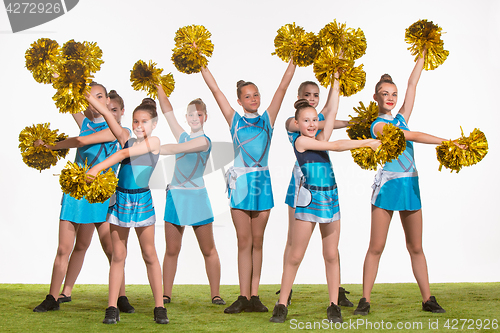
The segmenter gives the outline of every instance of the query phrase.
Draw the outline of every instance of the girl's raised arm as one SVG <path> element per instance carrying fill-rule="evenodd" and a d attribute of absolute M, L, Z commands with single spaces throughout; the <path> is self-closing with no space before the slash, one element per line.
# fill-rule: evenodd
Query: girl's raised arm
<path fill-rule="evenodd" d="M 81 112 L 79 112 L 75 114 L 72 114 L 73 117 L 80 129 L 81 129 L 83 122 L 85 118 L 85 115 Z"/>
<path fill-rule="evenodd" d="M 271 124 L 273 126 L 276 119 L 286 92 L 295 72 L 296 64 L 295 65 L 292 58 L 289 63 L 287 68 L 279 85 L 267 110 L 270 118 Z"/>
<path fill-rule="evenodd" d="M 337 115 L 339 104 L 339 93 L 340 95 L 339 80 L 335 79 L 330 89 L 327 104 L 324 109 L 327 109 L 327 113 L 325 115 L 325 119 L 324 128 L 322 132 L 317 135 L 317 140 L 324 141 L 328 141 L 330 138 L 334 128 L 336 115 Z"/>
<path fill-rule="evenodd" d="M 424 61 L 425 53 L 424 51 L 424 55 L 418 59 L 412 72 L 409 79 L 404 101 L 399 111 L 399 112 L 404 118 L 407 123 L 408 123 L 410 117 L 412 112 L 416 93 L 417 84 L 424 66 Z"/>
<path fill-rule="evenodd" d="M 87 94 L 86 97 L 90 104 L 103 116 L 107 123 L 111 131 L 118 141 L 123 146 L 130 136 L 130 132 L 119 124 L 114 116 L 111 111 L 107 108 L 107 106 L 99 102 L 95 97 L 90 94 Z"/>
<path fill-rule="evenodd" d="M 162 86 L 158 85 L 158 97 L 161 110 L 166 119 L 173 134 L 177 141 L 179 141 L 180 135 L 185 131 L 180 125 L 177 120 L 173 111 L 173 108 L 169 100 L 162 87 Z"/>
<path fill-rule="evenodd" d="M 165 144 L 161 146 L 160 151 L 160 155 L 174 155 L 180 153 L 193 153 L 205 151 L 209 148 L 209 144 L 208 140 L 204 137 L 200 137 L 186 142 L 174 144 Z"/>
<path fill-rule="evenodd" d="M 201 69 L 201 73 L 208 87 L 211 91 L 229 126 L 231 126 L 232 121 L 235 111 L 229 103 L 227 99 L 218 86 L 213 76 L 207 67 Z"/>

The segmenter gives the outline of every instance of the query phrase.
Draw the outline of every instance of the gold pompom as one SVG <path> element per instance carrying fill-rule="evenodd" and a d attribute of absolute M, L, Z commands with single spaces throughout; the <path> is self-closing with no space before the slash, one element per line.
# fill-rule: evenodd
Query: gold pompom
<path fill-rule="evenodd" d="M 465 149 L 462 149 L 456 145 L 453 141 L 445 141 L 440 145 L 436 147 L 437 158 L 440 164 L 439 171 L 441 171 L 443 166 L 451 170 L 450 172 L 456 171 L 458 173 L 462 167 L 476 164 L 482 160 L 488 151 L 488 143 L 483 132 L 476 128 L 470 133 L 469 137 L 465 137 L 461 127 L 461 137 L 457 140 L 457 144 L 465 146 Z"/>
<path fill-rule="evenodd" d="M 353 108 L 357 115 L 358 116 L 348 116 L 351 118 L 347 127 L 347 133 L 350 139 L 362 139 L 371 138 L 371 134 L 370 129 L 373 122 L 378 116 L 378 107 L 376 103 L 371 100 L 367 109 L 360 100 L 360 106 Z"/>
<path fill-rule="evenodd" d="M 364 33 L 361 29 L 346 28 L 346 23 L 338 24 L 335 19 L 333 22 L 329 23 L 319 31 L 318 38 L 322 48 L 331 48 L 334 54 L 350 60 L 356 60 L 365 54 L 367 46 L 366 39 Z"/>
<path fill-rule="evenodd" d="M 65 194 L 68 194 L 74 198 L 78 200 L 82 199 L 88 191 L 88 186 L 86 178 L 86 172 L 90 169 L 85 162 L 85 167 L 81 167 L 76 163 L 68 161 L 66 168 L 62 170 L 59 178 L 59 182 L 62 190 Z"/>
<path fill-rule="evenodd" d="M 207 66 L 208 62 L 207 57 L 211 57 L 213 52 L 214 46 L 210 39 L 211 34 L 203 25 L 190 25 L 178 29 L 175 38 L 175 46 L 171 60 L 172 60 L 176 68 L 181 72 L 188 74 L 200 72 L 202 68 Z"/>
<path fill-rule="evenodd" d="M 85 95 L 90 92 L 90 87 L 89 85 L 92 81 L 92 77 L 87 67 L 81 62 L 76 60 L 65 61 L 65 64 L 59 68 L 59 75 L 55 80 L 54 78 L 53 87 L 57 90 L 56 94 L 52 97 L 60 113 L 69 113 L 73 114 L 85 111 L 89 105 Z"/>
<path fill-rule="evenodd" d="M 59 54 L 60 49 L 59 45 L 56 41 L 46 38 L 39 38 L 36 42 L 32 43 L 30 49 L 27 50 L 25 54 L 26 63 L 26 67 L 32 74 L 35 80 L 40 83 L 52 83 L 58 62 L 60 61 Z"/>
<path fill-rule="evenodd" d="M 444 43 L 441 39 L 442 29 L 431 21 L 423 20 L 419 20 L 406 29 L 405 41 L 412 46 L 408 47 L 408 48 L 413 56 L 415 56 L 415 61 L 420 57 L 422 57 L 424 50 L 427 50 L 425 55 L 424 70 L 432 70 L 443 64 L 450 52 L 444 49 Z"/>
<path fill-rule="evenodd" d="M 57 135 L 58 130 L 49 130 L 50 123 L 45 123 L 43 124 L 39 124 L 24 128 L 19 135 L 19 146 L 23 160 L 25 164 L 40 171 L 50 168 L 51 166 L 55 166 L 58 160 L 65 157 L 67 153 L 63 155 L 62 151 L 54 151 L 49 149 L 42 145 L 35 147 L 35 142 L 39 140 L 48 145 L 54 145 L 60 138 L 65 137 L 64 133 Z"/>
<path fill-rule="evenodd" d="M 104 62 L 101 58 L 103 53 L 101 49 L 97 45 L 95 42 L 76 42 L 72 39 L 64 44 L 61 50 L 61 54 L 65 61 L 80 61 L 89 72 L 94 73 L 100 70 L 101 66 Z"/>
<path fill-rule="evenodd" d="M 351 150 L 351 154 L 353 158 L 355 163 L 359 165 L 362 169 L 369 170 L 377 170 L 377 159 L 375 153 L 371 148 L 365 147 L 360 147 L 362 148 L 353 149 Z"/>
<path fill-rule="evenodd" d="M 381 140 L 381 144 L 375 153 L 379 164 L 382 165 L 395 159 L 405 151 L 406 147 L 406 140 L 403 131 L 399 128 L 389 123 L 384 125 L 382 135 L 378 138 Z"/>
<path fill-rule="evenodd" d="M 333 48 L 327 48 L 320 51 L 313 65 L 313 70 L 317 79 L 323 87 L 327 87 L 334 83 L 334 75 L 337 71 L 339 74 L 339 85 L 340 95 L 345 96 L 350 96 L 360 91 L 364 88 L 366 81 L 366 74 L 363 69 L 363 65 L 360 65 L 354 68 L 354 61 L 352 60 L 339 58 L 334 52 Z"/>
<path fill-rule="evenodd" d="M 161 84 L 164 89 L 167 96 L 169 96 L 174 89 L 175 84 L 172 73 L 162 76 L 163 69 L 159 68 L 156 68 L 156 63 L 150 60 L 148 64 L 141 60 L 139 60 L 134 65 L 131 71 L 130 80 L 131 80 L 133 89 L 137 91 L 141 90 L 146 91 L 148 96 L 156 99 L 158 95 L 157 86 Z"/>
<path fill-rule="evenodd" d="M 69 149 L 61 149 L 54 152 L 56 152 L 59 159 L 64 159 L 67 155 L 69 153 Z M 55 141 L 56 143 L 64 140 L 68 138 L 68 135 L 64 134 L 65 133 L 60 133 L 56 139 Z"/>
<path fill-rule="evenodd" d="M 277 34 L 274 40 L 275 51 L 271 55 L 276 55 L 281 59 L 288 63 L 291 59 L 300 67 L 305 67 L 311 65 L 314 61 L 319 50 L 319 45 L 318 40 L 315 34 L 311 32 L 308 33 L 301 27 L 294 24 L 287 24 L 278 29 Z"/>
<path fill-rule="evenodd" d="M 102 171 L 98 173 L 92 182 L 88 186 L 88 190 L 85 197 L 89 203 L 102 203 L 109 199 L 115 191 L 117 186 L 118 180 L 115 174 L 111 168 L 107 172 L 103 173 Z"/>

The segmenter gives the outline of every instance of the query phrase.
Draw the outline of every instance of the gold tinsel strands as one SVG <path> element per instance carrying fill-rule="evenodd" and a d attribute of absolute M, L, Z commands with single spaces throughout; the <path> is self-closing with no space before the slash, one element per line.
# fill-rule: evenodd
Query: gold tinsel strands
<path fill-rule="evenodd" d="M 59 159 L 64 159 L 67 155 L 69 153 L 69 149 L 61 149 L 55 151 L 57 154 Z M 64 140 L 68 138 L 68 137 L 66 134 L 62 133 L 61 134 L 60 133 L 55 141 L 56 143 Z"/>
<path fill-rule="evenodd" d="M 371 148 L 365 147 L 361 147 L 363 148 L 359 148 L 351 150 L 351 154 L 353 158 L 355 163 L 359 165 L 362 169 L 369 170 L 377 170 L 377 161 L 375 153 Z"/>
<path fill-rule="evenodd" d="M 178 29 L 175 38 L 175 46 L 171 59 L 178 70 L 183 73 L 190 74 L 200 72 L 202 68 L 207 66 L 208 62 L 207 57 L 211 57 L 213 52 L 214 46 L 210 39 L 211 34 L 203 25 L 190 25 Z"/>
<path fill-rule="evenodd" d="M 89 203 L 102 203 L 109 199 L 115 191 L 117 186 L 118 180 L 115 174 L 111 168 L 107 172 L 103 173 L 102 171 L 98 173 L 96 177 L 93 180 L 88 186 L 88 190 L 85 197 Z"/>
<path fill-rule="evenodd" d="M 86 173 L 89 169 L 87 165 L 81 167 L 76 163 L 68 161 L 66 168 L 62 170 L 60 176 L 59 181 L 61 188 L 64 193 L 69 195 L 78 200 L 84 197 L 87 192 L 89 187 L 86 180 Z"/>
<path fill-rule="evenodd" d="M 72 39 L 64 44 L 61 50 L 61 55 L 65 61 L 74 61 L 72 60 L 80 61 L 84 66 L 91 73 L 95 73 L 100 70 L 101 66 L 104 62 L 101 58 L 103 53 L 101 49 L 97 45 L 95 42 L 90 42 L 84 41 L 83 43 L 79 42 L 76 42 Z"/>
<path fill-rule="evenodd" d="M 55 80 L 54 78 L 53 87 L 57 90 L 56 94 L 52 97 L 61 113 L 71 113 L 73 114 L 85 111 L 88 106 L 88 102 L 84 95 L 90 92 L 90 87 L 88 84 L 92 82 L 92 78 L 88 69 L 81 61 L 75 60 L 68 60 L 59 69 L 59 75 Z"/>
<path fill-rule="evenodd" d="M 348 116 L 351 118 L 347 127 L 347 133 L 350 139 L 363 139 L 370 138 L 371 134 L 370 129 L 373 122 L 378 116 L 378 107 L 376 103 L 372 101 L 370 102 L 367 108 L 360 100 L 360 106 L 353 108 L 357 115 L 355 116 Z"/>
<path fill-rule="evenodd" d="M 382 135 L 378 138 L 381 140 L 381 144 L 375 153 L 378 163 L 382 165 L 395 159 L 405 151 L 406 147 L 406 142 L 405 137 L 403 131 L 399 128 L 389 123 L 384 125 Z"/>
<path fill-rule="evenodd" d="M 444 43 L 441 39 L 442 29 L 431 21 L 423 20 L 419 20 L 406 29 L 405 41 L 412 46 L 408 47 L 408 48 L 413 56 L 415 56 L 415 61 L 423 55 L 424 50 L 426 50 L 424 69 L 427 70 L 432 70 L 443 64 L 450 52 L 444 49 Z"/>
<path fill-rule="evenodd" d="M 342 59 L 335 55 L 333 48 L 327 48 L 320 51 L 315 61 L 314 60 L 313 70 L 317 79 L 323 87 L 327 87 L 334 83 L 334 75 L 337 71 L 339 74 L 339 85 L 340 95 L 345 96 L 350 96 L 362 90 L 366 82 L 366 74 L 363 69 L 363 65 L 354 68 L 354 60 Z"/>
<path fill-rule="evenodd" d="M 442 166 L 458 173 L 463 166 L 470 166 L 476 164 L 482 160 L 488 151 L 488 143 L 483 132 L 476 128 L 470 133 L 469 137 L 465 137 L 461 128 L 462 135 L 457 141 L 458 144 L 465 146 L 465 149 L 462 149 L 456 145 L 455 145 L 453 141 L 445 141 L 440 145 L 436 147 L 437 158 L 440 163 L 439 170 L 441 172 Z"/>
<path fill-rule="evenodd" d="M 56 71 L 57 64 L 59 61 L 59 53 L 60 49 L 59 45 L 56 41 L 46 38 L 39 38 L 36 42 L 32 43 L 30 48 L 25 52 L 26 68 L 32 73 L 33 77 L 37 82 L 46 84 L 48 83 L 52 83 L 53 78 Z"/>
<path fill-rule="evenodd" d="M 58 160 L 65 157 L 66 155 L 63 156 L 61 152 L 51 150 L 42 145 L 35 147 L 35 141 L 40 140 L 49 145 L 54 145 L 60 138 L 65 137 L 64 133 L 57 135 L 58 130 L 49 130 L 50 123 L 45 123 L 43 124 L 39 124 L 24 128 L 19 135 L 19 146 L 23 160 L 25 164 L 40 171 L 50 168 L 51 166 L 55 166 Z"/>
<path fill-rule="evenodd" d="M 162 75 L 163 69 L 160 68 L 156 68 L 156 64 L 150 60 L 148 64 L 141 60 L 139 60 L 134 65 L 131 71 L 130 80 L 131 80 L 133 89 L 137 91 L 141 90 L 146 91 L 148 96 L 154 98 L 158 97 L 157 85 L 162 85 L 163 88 L 167 96 L 170 96 L 175 86 L 175 82 L 172 74 Z"/>
<path fill-rule="evenodd" d="M 305 67 L 311 65 L 314 61 L 319 50 L 319 45 L 318 40 L 315 34 L 311 32 L 308 33 L 301 27 L 294 24 L 287 24 L 278 29 L 277 34 L 274 40 L 275 51 L 271 55 L 276 55 L 285 62 L 289 62 L 291 58 L 299 67 Z"/>
<path fill-rule="evenodd" d="M 366 39 L 364 33 L 361 29 L 346 28 L 346 23 L 338 24 L 335 19 L 333 22 L 329 23 L 322 28 L 318 34 L 318 39 L 322 48 L 329 48 L 333 50 L 334 54 L 338 56 L 342 55 L 343 58 L 351 60 L 356 60 L 365 54 L 367 46 Z"/>

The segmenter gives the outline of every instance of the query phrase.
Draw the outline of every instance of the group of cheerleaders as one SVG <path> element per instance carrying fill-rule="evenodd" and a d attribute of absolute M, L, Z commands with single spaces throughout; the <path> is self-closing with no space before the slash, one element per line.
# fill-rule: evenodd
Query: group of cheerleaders
<path fill-rule="evenodd" d="M 220 274 L 220 261 L 214 242 L 212 223 L 214 218 L 202 176 L 211 150 L 211 142 L 202 129 L 208 114 L 202 99 L 196 99 L 188 103 L 186 117 L 191 132 L 187 132 L 179 125 L 165 91 L 158 85 L 158 98 L 161 109 L 178 143 L 161 145 L 159 139 L 151 135 L 157 124 L 156 102 L 148 97 L 133 111 L 132 131 L 119 125 L 124 111 L 123 99 L 113 90 L 108 94 L 102 85 L 93 83 L 87 97 L 90 106 L 85 113 L 72 115 L 80 128 L 80 136 L 66 139 L 49 148 L 54 150 L 77 147 L 76 163 L 90 165 L 89 180 L 100 171 L 112 168 L 116 172 L 120 163 L 116 193 L 109 201 L 90 204 L 84 199 L 77 200 L 67 195 L 63 196 L 59 227 L 59 243 L 53 268 L 50 292 L 34 312 L 42 312 L 59 309 L 59 303 L 71 301 L 71 293 L 95 228 L 98 232 L 102 247 L 110 262 L 108 306 L 103 323 L 110 324 L 119 321 L 119 312 L 134 313 L 125 293 L 124 268 L 130 227 L 134 227 L 139 241 L 155 303 L 154 320 L 162 325 L 169 322 L 164 305 L 171 302 L 172 289 L 185 226 L 192 226 L 203 254 L 213 303 L 220 305 L 226 304 L 219 294 Z M 288 237 L 284 254 L 283 272 L 279 297 L 269 321 L 283 323 L 286 319 L 292 293 L 292 286 L 315 226 L 319 224 L 322 240 L 329 299 L 327 317 L 330 322 L 342 322 L 340 305 L 353 306 L 340 286 L 340 275 L 338 246 L 340 230 L 340 211 L 336 181 L 327 151 L 342 151 L 363 147 L 377 149 L 384 124 L 390 123 L 402 129 L 407 141 L 406 150 L 394 161 L 386 164 L 377 174 L 373 187 L 370 241 L 363 268 L 363 296 L 353 314 L 366 315 L 370 312 L 370 298 L 393 212 L 399 210 L 414 274 L 422 296 L 422 309 L 435 313 L 445 312 L 430 292 L 426 261 L 422 248 L 422 216 L 417 173 L 413 157 L 413 142 L 439 144 L 446 139 L 410 131 L 407 124 L 413 108 L 417 84 L 424 64 L 423 58 L 419 58 L 410 76 L 403 104 L 395 116 L 391 114 L 396 105 L 398 97 L 397 87 L 387 74 L 376 85 L 373 97 L 378 104 L 379 116 L 371 127 L 372 139 L 329 141 L 333 129 L 348 126 L 347 121 L 336 121 L 339 98 L 339 83 L 336 79 L 330 88 L 324 109 L 318 115 L 319 86 L 308 80 L 299 86 L 294 118 L 287 119 L 286 127 L 297 161 L 294 168 L 286 199 L 289 209 Z M 220 89 L 208 68 L 202 68 L 201 73 L 229 126 L 234 148 L 234 164 L 228 171 L 226 177 L 232 217 L 237 237 L 240 296 L 223 312 L 230 313 L 269 311 L 258 297 L 263 254 L 263 238 L 270 211 L 274 205 L 268 163 L 269 151 L 274 124 L 296 67 L 291 60 L 268 108 L 259 115 L 260 93 L 255 83 L 240 81 L 237 85 L 237 101 L 244 111 L 243 116 L 234 110 Z M 160 154 L 177 156 L 172 181 L 168 186 L 164 219 L 166 246 L 162 272 L 154 244 L 155 213 L 148 183 Z"/>

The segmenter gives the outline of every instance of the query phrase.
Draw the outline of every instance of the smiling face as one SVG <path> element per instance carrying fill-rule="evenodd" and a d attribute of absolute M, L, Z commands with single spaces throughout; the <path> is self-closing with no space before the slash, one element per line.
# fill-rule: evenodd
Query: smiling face
<path fill-rule="evenodd" d="M 138 140 L 142 140 L 146 138 L 151 136 L 152 131 L 153 131 L 157 124 L 156 119 L 157 118 L 153 119 L 148 111 L 140 110 L 141 109 L 134 111 L 133 116 L 132 129 Z"/>
<path fill-rule="evenodd" d="M 310 106 L 316 108 L 319 103 L 319 89 L 316 85 L 310 84 L 303 86 L 298 96 L 298 99 L 304 99 L 308 101 Z"/>
<path fill-rule="evenodd" d="M 301 109 L 297 120 L 295 120 L 295 123 L 298 127 L 301 135 L 314 138 L 318 130 L 318 121 L 319 123 L 317 111 L 312 107 L 307 107 L 302 109 Z"/>
<path fill-rule="evenodd" d="M 194 104 L 189 104 L 187 110 L 186 119 L 193 133 L 197 132 L 203 129 L 204 122 L 207 120 L 207 115 L 205 110 L 202 110 L 202 107 L 198 105 Z"/>
<path fill-rule="evenodd" d="M 99 102 L 105 105 L 108 103 L 109 99 L 107 98 L 105 89 L 102 86 L 98 85 L 92 85 L 90 90 L 90 94 L 96 98 Z M 90 119 L 91 118 L 93 119 L 101 117 L 101 114 L 90 104 L 85 112 L 85 116 Z"/>
<path fill-rule="evenodd" d="M 397 102 L 398 93 L 396 85 L 389 83 L 382 83 L 377 93 L 373 95 L 374 100 L 378 103 L 379 112 L 385 112 L 383 111 L 390 112 L 394 108 Z"/>
<path fill-rule="evenodd" d="M 257 87 L 253 84 L 249 84 L 241 88 L 241 94 L 239 98 L 238 97 L 238 102 L 243 108 L 246 112 L 257 112 L 260 105 L 260 94 Z"/>

